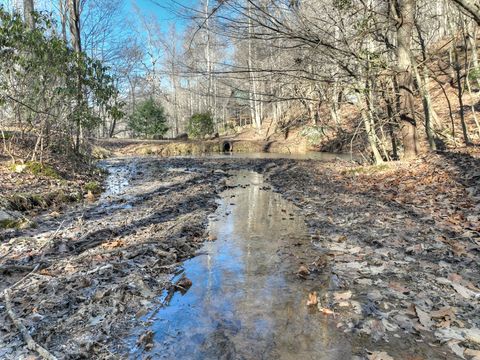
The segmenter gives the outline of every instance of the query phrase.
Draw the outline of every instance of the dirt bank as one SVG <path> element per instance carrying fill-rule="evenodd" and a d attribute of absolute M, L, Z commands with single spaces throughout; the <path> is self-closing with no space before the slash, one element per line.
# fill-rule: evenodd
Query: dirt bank
<path fill-rule="evenodd" d="M 269 152 L 283 154 L 302 154 L 308 152 L 310 148 L 306 142 L 297 139 L 289 140 L 274 139 L 274 140 L 247 139 L 231 137 L 220 137 L 220 138 L 209 140 L 187 140 L 183 141 L 177 140 L 147 140 L 113 139 L 97 140 L 94 142 L 98 145 L 98 149 L 106 149 L 105 154 L 113 154 L 117 156 L 130 155 L 154 155 L 166 157 L 170 156 L 191 155 L 199 155 L 213 153 L 231 152 L 240 153 L 246 153 Z"/>
<path fill-rule="evenodd" d="M 169 282 L 180 262 L 194 255 L 204 241 L 213 240 L 205 230 L 207 218 L 217 207 L 216 198 L 225 187 L 228 170 L 248 169 L 264 173 L 277 191 L 297 205 L 307 218 L 313 244 L 318 251 L 315 261 L 298 264 L 303 275 L 318 282 L 319 299 L 326 318 L 337 322 L 338 329 L 351 338 L 355 355 L 360 359 L 390 359 L 381 353 L 386 352 L 395 359 L 452 359 L 454 352 L 467 356 L 479 350 L 479 220 L 478 157 L 474 154 L 466 156 L 450 153 L 425 157 L 415 163 L 363 168 L 348 162 L 326 162 L 273 159 L 266 160 L 190 158 L 126 158 L 107 161 L 104 165 L 111 174 L 105 185 L 108 190 L 101 198 L 86 207 L 80 204 L 63 213 L 43 215 L 35 219 L 39 228 L 19 230 L 8 234 L 0 245 L 0 291 L 11 287 L 9 302 L 14 315 L 25 325 L 35 341 L 59 358 L 124 358 L 127 351 L 125 340 L 129 329 L 140 323 L 140 318 L 161 304 L 162 299 L 177 290 L 188 290 L 188 280 L 176 285 Z M 24 346 L 24 341 L 8 314 L 4 296 L 0 304 L 0 358 L 17 359 L 32 354 Z M 147 333 L 138 343 L 148 346 L 151 341 Z"/>

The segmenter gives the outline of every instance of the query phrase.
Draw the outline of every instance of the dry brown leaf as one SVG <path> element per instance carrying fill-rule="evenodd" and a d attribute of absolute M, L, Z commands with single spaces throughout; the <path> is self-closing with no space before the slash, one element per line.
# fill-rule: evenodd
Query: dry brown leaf
<path fill-rule="evenodd" d="M 306 266 L 302 265 L 301 265 L 298 270 L 297 273 L 300 277 L 305 277 L 309 275 L 310 273 L 310 272 Z"/>
<path fill-rule="evenodd" d="M 137 345 L 141 346 L 146 349 L 149 350 L 153 347 L 153 341 L 154 335 L 153 331 L 149 330 L 148 330 L 140 336 L 140 337 L 137 341 Z"/>
<path fill-rule="evenodd" d="M 352 297 L 352 293 L 349 289 L 349 291 L 343 292 L 338 292 L 333 294 L 335 301 L 337 301 L 338 302 L 348 300 Z"/>
<path fill-rule="evenodd" d="M 327 315 L 335 315 L 334 311 L 330 309 L 326 308 L 319 308 L 319 311 L 324 314 Z"/>
<path fill-rule="evenodd" d="M 454 289 L 463 297 L 467 299 L 469 299 L 476 296 L 476 293 L 473 291 L 456 282 L 452 282 L 451 284 Z"/>
<path fill-rule="evenodd" d="M 455 309 L 449 306 L 445 306 L 445 307 L 439 309 L 431 312 L 430 315 L 433 318 L 442 318 L 448 316 L 451 318 L 454 318 L 455 314 Z"/>
<path fill-rule="evenodd" d="M 392 357 L 387 353 L 383 351 L 382 352 L 376 351 L 368 355 L 367 356 L 368 360 L 394 360 L 394 358 Z"/>
<path fill-rule="evenodd" d="M 182 290 L 184 291 L 189 289 L 192 285 L 192 281 L 188 278 L 185 276 L 178 281 L 176 285 Z"/>
<path fill-rule="evenodd" d="M 95 200 L 96 199 L 94 194 L 89 190 L 85 196 L 85 199 L 89 202 L 94 202 Z"/>
<path fill-rule="evenodd" d="M 464 352 L 464 355 L 468 357 L 472 360 L 480 360 L 480 350 L 476 350 L 470 349 L 467 348 Z"/>
<path fill-rule="evenodd" d="M 408 293 L 410 290 L 399 283 L 397 282 L 390 282 L 389 285 L 390 288 L 398 292 L 403 293 Z"/>
<path fill-rule="evenodd" d="M 453 353 L 462 358 L 464 358 L 464 356 L 463 356 L 465 348 L 459 345 L 459 341 L 455 340 L 450 340 L 452 341 L 447 342 L 448 347 L 449 346 Z"/>
<path fill-rule="evenodd" d="M 317 292 L 314 291 L 309 294 L 307 302 L 307 306 L 316 306 L 318 303 L 318 297 Z"/>

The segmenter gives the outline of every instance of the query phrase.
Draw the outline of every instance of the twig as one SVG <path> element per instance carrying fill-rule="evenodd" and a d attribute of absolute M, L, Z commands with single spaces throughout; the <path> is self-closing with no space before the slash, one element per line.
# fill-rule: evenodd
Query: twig
<path fill-rule="evenodd" d="M 60 224 L 59 226 L 54 233 L 50 236 L 49 236 L 45 242 L 38 250 L 39 251 L 43 250 L 50 242 L 50 241 L 54 239 L 62 227 L 66 220 L 63 220 Z"/>
<path fill-rule="evenodd" d="M 15 288 L 18 286 L 35 272 L 38 270 L 41 264 L 37 264 L 30 272 L 15 283 L 3 291 L 4 294 L 5 292 L 5 291 L 14 289 Z M 1 297 L 2 293 L 1 295 L 0 293 L 0 299 Z"/>
<path fill-rule="evenodd" d="M 23 338 L 27 345 L 27 348 L 38 353 L 43 359 L 48 360 L 56 360 L 58 359 L 47 350 L 34 341 L 27 329 L 23 324 L 16 316 L 13 310 L 11 302 L 10 295 L 11 289 L 5 289 L 4 292 L 5 301 L 6 305 L 7 313 L 10 318 L 22 335 Z"/>

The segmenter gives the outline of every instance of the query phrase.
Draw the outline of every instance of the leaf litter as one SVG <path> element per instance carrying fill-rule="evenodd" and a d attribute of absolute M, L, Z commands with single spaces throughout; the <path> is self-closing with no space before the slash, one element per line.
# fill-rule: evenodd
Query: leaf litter
<path fill-rule="evenodd" d="M 106 194 L 99 202 L 75 207 L 67 214 L 44 215 L 37 230 L 24 230 L 5 236 L 0 246 L 0 270 L 4 276 L 0 290 L 8 289 L 26 274 L 32 272 L 27 282 L 12 289 L 11 303 L 22 322 L 35 340 L 59 358 L 80 357 L 112 358 L 126 350 L 121 335 L 158 305 L 159 297 L 166 305 L 175 291 L 188 291 L 189 281 L 171 283 L 182 260 L 194 255 L 202 242 L 216 240 L 205 232 L 205 220 L 216 208 L 215 197 L 225 186 L 225 172 L 212 170 L 244 166 L 267 172 L 275 189 L 302 209 L 311 231 L 311 240 L 320 255 L 310 265 L 299 264 L 298 281 L 328 273 L 330 281 L 320 282 L 307 299 L 307 304 L 337 322 L 337 329 L 361 340 L 359 348 L 377 349 L 373 351 L 358 350 L 358 359 L 414 358 L 417 348 L 421 348 L 425 359 L 450 358 L 477 358 L 479 350 L 479 271 L 480 223 L 474 209 L 479 209 L 480 190 L 470 173 L 478 164 L 477 154 L 449 154 L 429 155 L 412 164 L 399 164 L 381 172 L 354 174 L 351 163 L 324 163 L 312 161 L 274 160 L 277 166 L 266 168 L 266 161 L 250 161 L 235 165 L 228 162 L 187 159 L 150 160 L 134 159 L 126 166 L 130 185 L 123 193 Z M 7 317 L 4 306 L 0 304 L 0 358 L 11 359 L 29 356 L 21 337 Z M 149 348 L 154 335 L 147 332 L 138 338 L 137 345 Z M 126 167 L 123 161 L 109 166 L 111 171 Z M 180 170 L 174 172 L 165 170 L 172 167 Z"/>
<path fill-rule="evenodd" d="M 404 358 L 416 356 L 414 350 L 420 346 L 429 349 L 418 359 L 457 358 L 475 358 L 480 350 L 479 334 L 480 322 L 480 186 L 474 173 L 480 166 L 480 158 L 477 149 L 426 155 L 411 163 L 396 163 L 383 170 L 361 171 L 356 173 L 352 164 L 300 162 L 292 166 L 278 166 L 270 176 L 270 182 L 286 197 L 302 209 L 309 225 L 312 243 L 329 258 L 325 271 L 335 278 L 335 284 L 322 284 L 318 299 L 336 313 L 338 327 L 348 333 L 369 335 L 380 349 L 390 347 L 385 355 L 380 351 L 370 353 L 372 358 Z M 412 350 L 401 352 L 397 338 L 412 346 Z"/>

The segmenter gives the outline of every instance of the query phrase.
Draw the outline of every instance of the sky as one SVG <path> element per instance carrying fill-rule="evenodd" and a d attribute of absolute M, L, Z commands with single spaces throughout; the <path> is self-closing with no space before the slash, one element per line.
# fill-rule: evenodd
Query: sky
<path fill-rule="evenodd" d="M 133 8 L 135 5 L 139 7 L 144 14 L 149 15 L 153 15 L 158 18 L 158 20 L 164 23 L 168 23 L 175 22 L 179 28 L 184 28 L 186 21 L 175 15 L 175 11 L 181 10 L 182 6 L 191 7 L 196 7 L 200 0 L 125 0 L 126 12 L 133 12 Z M 59 0 L 34 0 L 37 7 L 38 8 L 50 10 Z M 16 6 L 21 8 L 22 4 L 22 0 L 0 0 L 0 5 L 2 5 L 9 9 Z M 87 0 L 91 2 L 96 0 Z"/>
<path fill-rule="evenodd" d="M 200 2 L 196 0 L 127 0 L 127 11 L 131 10 L 132 12 L 135 5 L 139 7 L 144 14 L 149 15 L 154 15 L 158 19 L 160 23 L 167 25 L 162 28 L 168 28 L 168 24 L 173 23 L 176 25 L 178 30 L 183 31 L 187 22 L 175 13 L 182 10 L 182 6 L 189 7 L 194 7 Z"/>

